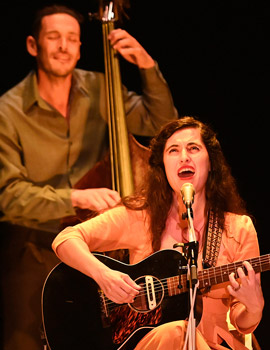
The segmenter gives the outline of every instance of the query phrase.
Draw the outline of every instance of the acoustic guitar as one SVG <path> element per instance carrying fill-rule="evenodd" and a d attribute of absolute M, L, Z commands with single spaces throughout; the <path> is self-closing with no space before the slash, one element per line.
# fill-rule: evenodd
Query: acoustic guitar
<path fill-rule="evenodd" d="M 44 284 L 42 296 L 42 308 L 43 324 L 48 345 L 51 350 L 123 350 L 134 349 L 137 343 L 153 328 L 170 321 L 186 319 L 189 313 L 189 289 L 187 275 L 187 261 L 181 253 L 172 249 L 167 249 L 155 253 L 137 264 L 131 265 L 123 263 L 102 254 L 94 254 L 98 259 L 112 269 L 118 270 L 126 273 L 142 287 L 141 291 L 132 304 L 117 304 L 108 299 L 93 279 L 62 263 L 58 264 L 49 274 Z M 243 262 L 239 261 L 226 265 L 206 269 L 198 272 L 199 290 L 197 294 L 195 318 L 198 325 L 202 312 L 202 300 L 200 290 L 228 281 L 230 273 L 237 272 L 237 267 L 243 267 Z M 270 254 L 254 258 L 248 260 L 256 272 L 262 272 L 270 269 Z"/>

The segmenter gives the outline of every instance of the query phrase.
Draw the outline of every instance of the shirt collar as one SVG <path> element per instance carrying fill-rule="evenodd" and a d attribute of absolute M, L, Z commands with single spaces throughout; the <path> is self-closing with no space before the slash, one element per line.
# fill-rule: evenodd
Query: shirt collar
<path fill-rule="evenodd" d="M 37 81 L 37 76 L 35 71 L 31 71 L 27 77 L 26 88 L 24 92 L 23 104 L 23 108 L 24 112 L 27 112 L 32 106 L 36 104 L 43 109 L 47 110 L 51 110 L 49 105 L 41 98 L 39 93 Z M 83 78 L 80 73 L 80 70 L 75 69 L 72 76 L 72 82 L 71 93 L 73 94 L 77 91 L 81 92 L 84 95 L 88 95 L 88 93 L 84 83 Z"/>
<path fill-rule="evenodd" d="M 83 72 L 79 69 L 75 69 L 73 72 L 72 83 L 72 89 L 74 92 L 77 91 L 81 92 L 84 95 L 89 95 L 89 91 L 87 90 L 86 85 L 85 83 L 83 74 L 80 72 Z"/>
<path fill-rule="evenodd" d="M 41 108 L 45 109 L 49 109 L 48 105 L 40 96 L 38 88 L 36 72 L 35 71 L 31 71 L 28 76 L 27 78 L 26 87 L 24 92 L 23 105 L 24 112 L 27 112 L 34 104 L 38 104 Z"/>

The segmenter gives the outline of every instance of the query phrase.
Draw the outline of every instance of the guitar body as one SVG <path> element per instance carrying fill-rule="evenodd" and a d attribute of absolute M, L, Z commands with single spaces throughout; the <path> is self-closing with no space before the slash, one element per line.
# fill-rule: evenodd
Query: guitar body
<path fill-rule="evenodd" d="M 158 291 L 155 296 L 157 305 L 153 309 L 137 310 L 136 301 L 131 305 L 126 304 L 118 305 L 109 301 L 108 305 L 113 304 L 115 308 L 106 316 L 104 309 L 103 299 L 96 283 L 90 278 L 62 263 L 58 264 L 50 273 L 44 285 L 42 299 L 43 324 L 47 341 L 51 350 L 73 350 L 77 349 L 84 350 L 96 350 L 133 349 L 141 338 L 154 327 L 167 322 L 187 318 L 189 310 L 189 298 L 187 292 L 168 297 L 166 281 L 168 277 L 179 275 L 179 261 L 182 266 L 186 266 L 186 259 L 176 250 L 162 250 L 154 254 L 137 264 L 129 265 L 100 254 L 94 254 L 97 258 L 111 268 L 126 273 L 139 284 L 147 276 L 155 276 L 155 283 L 158 287 Z M 201 315 L 196 315 L 197 322 Z"/>

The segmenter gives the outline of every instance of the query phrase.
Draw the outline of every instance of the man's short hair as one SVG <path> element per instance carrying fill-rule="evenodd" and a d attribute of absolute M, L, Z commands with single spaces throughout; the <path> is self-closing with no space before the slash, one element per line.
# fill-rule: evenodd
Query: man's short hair
<path fill-rule="evenodd" d="M 38 40 L 41 27 L 42 18 L 46 16 L 55 14 L 60 13 L 68 14 L 69 15 L 75 18 L 78 22 L 81 27 L 82 22 L 83 23 L 84 19 L 83 15 L 78 12 L 72 8 L 63 5 L 53 4 L 55 5 L 50 5 L 38 10 L 35 15 L 32 27 L 32 36 L 37 40 Z"/>

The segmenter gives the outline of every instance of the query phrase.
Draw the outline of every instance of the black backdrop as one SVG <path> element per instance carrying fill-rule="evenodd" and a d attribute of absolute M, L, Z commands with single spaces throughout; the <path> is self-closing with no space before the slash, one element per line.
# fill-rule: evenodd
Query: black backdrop
<path fill-rule="evenodd" d="M 268 211 L 270 206 L 267 200 L 269 193 L 269 108 L 269 37 L 270 9 L 267 2 L 237 0 L 173 1 L 131 0 L 131 6 L 128 12 L 130 20 L 124 20 L 122 26 L 135 36 L 148 51 L 158 62 L 163 73 L 171 88 L 175 103 L 181 116 L 186 115 L 198 116 L 202 121 L 210 123 L 217 132 L 227 159 L 237 180 L 241 195 L 247 201 L 248 209 L 255 217 L 262 254 L 270 253 L 268 231 L 266 226 Z M 31 68 L 33 62 L 25 50 L 25 40 L 34 11 L 39 7 L 51 2 L 40 0 L 34 6 L 32 1 L 9 1 L 1 6 L 0 15 L 1 78 L 0 95 L 23 78 Z M 82 46 L 82 57 L 78 65 L 80 68 L 103 71 L 102 40 L 99 23 L 87 21 L 83 27 Z M 266 304 L 263 319 L 255 333 L 263 349 L 267 349 L 267 324 L 269 320 L 269 271 L 261 275 Z M 121 61 L 122 78 L 125 85 L 130 89 L 140 92 L 140 86 L 136 67 Z M 87 17 L 87 13 L 95 11 L 97 0 L 92 0 L 57 1 L 70 5 L 81 12 Z"/>

